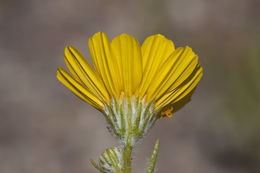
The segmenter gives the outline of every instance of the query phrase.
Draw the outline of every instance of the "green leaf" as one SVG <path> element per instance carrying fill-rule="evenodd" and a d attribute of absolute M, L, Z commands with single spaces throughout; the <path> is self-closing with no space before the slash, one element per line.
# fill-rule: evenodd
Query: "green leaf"
<path fill-rule="evenodd" d="M 94 167 L 100 171 L 100 172 L 104 172 L 102 170 L 102 168 L 101 168 L 91 159 L 90 161 Z"/>
<path fill-rule="evenodd" d="M 157 157 L 158 153 L 159 145 L 159 139 L 156 140 L 156 141 L 152 155 L 148 163 L 148 167 L 147 168 L 146 173 L 153 173 L 156 162 Z"/>

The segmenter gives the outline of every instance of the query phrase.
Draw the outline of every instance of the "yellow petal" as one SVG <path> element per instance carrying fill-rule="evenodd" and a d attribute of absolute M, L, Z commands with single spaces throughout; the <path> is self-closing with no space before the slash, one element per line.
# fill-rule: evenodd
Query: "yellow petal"
<path fill-rule="evenodd" d="M 163 107 L 169 104 L 171 104 L 175 103 L 179 101 L 191 92 L 196 86 L 200 80 L 203 74 L 203 70 L 201 66 L 199 65 L 198 64 L 192 75 L 180 86 L 174 90 L 166 94 L 159 99 L 156 103 L 156 107 Z"/>
<path fill-rule="evenodd" d="M 182 88 L 177 91 L 176 93 L 176 97 L 174 101 L 177 102 L 180 100 L 192 91 L 196 86 L 202 77 L 203 73 L 203 71 L 202 67 L 199 67 L 198 71 L 197 71 L 195 76 L 193 78 L 191 82 L 187 84 Z"/>
<path fill-rule="evenodd" d="M 104 109 L 104 104 L 92 93 L 86 88 L 84 87 L 78 82 L 67 72 L 61 67 L 59 67 L 57 73 L 57 77 L 60 81 L 62 83 L 68 88 L 77 96 L 91 105 L 96 108 L 100 110 Z"/>
<path fill-rule="evenodd" d="M 161 85 L 157 92 L 157 99 L 162 96 L 166 93 L 170 92 L 170 91 L 174 90 L 188 78 L 192 73 L 196 67 L 198 63 L 198 56 L 196 55 L 195 54 L 190 47 L 186 47 L 186 53 L 184 52 L 180 58 L 178 62 L 176 62 L 176 63 L 170 72 L 168 77 L 165 79 L 164 84 Z"/>
<path fill-rule="evenodd" d="M 155 93 L 158 89 L 164 82 L 165 78 L 167 78 L 169 74 L 169 71 L 172 70 L 172 67 L 177 60 L 179 59 L 182 54 L 184 50 L 184 48 L 180 48 L 176 49 L 164 63 L 164 65 L 166 61 L 168 62 L 165 66 L 161 65 L 160 65 L 158 70 L 152 80 L 148 89 L 146 93 L 147 95 L 147 100 L 152 99 L 156 98 L 156 97 Z M 172 62 L 169 62 L 170 60 Z"/>
<path fill-rule="evenodd" d="M 159 34 L 156 35 L 154 35 L 147 38 L 142 45 L 141 49 L 142 51 L 143 71 L 143 79 L 140 86 L 138 93 L 141 97 L 144 96 L 152 81 L 153 80 L 157 80 L 153 78 L 158 71 L 160 66 L 160 65 L 164 63 L 167 58 L 173 53 L 175 49 L 174 45 L 172 41 Z"/>
<path fill-rule="evenodd" d="M 67 65 L 69 69 L 76 79 L 76 80 L 82 84 L 86 85 L 94 94 L 98 96 L 101 100 L 108 101 L 110 100 L 110 97 L 105 87 L 104 86 L 102 81 L 95 71 L 93 70 L 91 66 L 79 51 L 75 48 L 71 46 L 65 48 L 65 56 L 64 58 Z"/>
<path fill-rule="evenodd" d="M 111 51 L 111 45 L 109 40 L 105 33 L 99 32 L 89 39 L 89 46 L 90 52 L 93 62 L 95 68 L 101 77 L 106 87 L 110 94 L 111 95 L 119 97 L 120 91 L 120 83 L 118 75 L 119 71 L 118 70 L 118 66 L 114 57 L 112 56 Z"/>
<path fill-rule="evenodd" d="M 139 44 L 137 40 L 133 37 L 129 35 L 125 34 L 121 34 L 121 35 L 114 38 L 111 45 L 113 53 L 114 56 L 118 65 L 120 81 L 122 82 L 122 91 L 126 93 L 127 94 L 132 94 L 136 91 L 139 86 L 142 79 L 142 66 L 141 53 L 141 49 Z"/>
<path fill-rule="evenodd" d="M 85 85 L 84 83 L 80 78 L 77 73 L 71 65 L 67 59 L 65 55 L 64 56 L 64 60 L 66 64 L 66 66 L 67 66 L 69 70 L 72 74 L 76 81 L 78 81 L 80 84 Z"/>
<path fill-rule="evenodd" d="M 158 35 L 153 35 L 146 38 L 141 48 L 142 52 L 143 68 L 144 72 L 145 71 L 151 66 L 149 65 L 148 65 L 151 61 L 155 61 L 159 64 L 165 61 L 172 53 L 175 49 L 175 47 L 172 41 L 167 39 L 167 38 L 160 34 L 156 34 Z"/>
<path fill-rule="evenodd" d="M 168 92 L 175 90 L 178 86 L 182 84 L 194 71 L 194 70 L 198 64 L 198 57 L 196 54 L 191 60 L 188 65 L 184 68 L 183 69 L 179 69 L 178 73 L 174 73 L 175 76 L 178 76 L 176 80 L 174 80 L 174 81 L 167 91 Z M 172 74 L 171 79 L 174 79 L 174 77 Z M 169 82 L 172 82 L 170 79 Z"/>
<path fill-rule="evenodd" d="M 174 89 L 170 88 L 173 86 L 175 87 L 177 86 L 185 80 L 191 73 L 195 68 L 198 62 L 198 58 L 194 53 L 191 48 L 187 47 L 183 48 L 178 48 L 164 63 L 160 68 L 160 71 L 156 74 L 155 79 L 151 85 L 150 91 L 149 92 L 157 99 L 161 97 L 168 92 Z"/>

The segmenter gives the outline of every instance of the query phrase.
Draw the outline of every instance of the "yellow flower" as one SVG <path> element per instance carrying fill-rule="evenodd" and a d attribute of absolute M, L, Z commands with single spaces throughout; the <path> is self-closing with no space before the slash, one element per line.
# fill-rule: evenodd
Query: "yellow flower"
<path fill-rule="evenodd" d="M 202 76 L 202 68 L 198 62 L 198 57 L 189 46 L 181 47 L 176 49 L 172 41 L 159 34 L 148 37 L 141 46 L 135 38 L 126 34 L 122 34 L 114 38 L 111 43 L 105 33 L 99 32 L 89 39 L 89 48 L 94 67 L 91 66 L 80 52 L 72 46 L 66 47 L 64 57 L 67 66 L 71 74 L 61 67 L 58 68 L 57 74 L 57 78 L 76 95 L 80 98 L 93 106 L 100 111 L 105 112 L 106 105 L 110 105 L 113 100 L 122 100 L 122 98 L 132 97 L 142 99 L 146 103 L 153 102 L 154 108 L 159 116 L 166 116 L 171 117 L 171 114 L 185 104 L 189 99 L 192 93 Z"/>

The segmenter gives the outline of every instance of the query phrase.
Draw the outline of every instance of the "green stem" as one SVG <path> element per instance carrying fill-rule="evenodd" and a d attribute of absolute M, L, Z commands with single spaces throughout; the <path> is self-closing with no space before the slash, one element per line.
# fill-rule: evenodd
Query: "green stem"
<path fill-rule="evenodd" d="M 123 148 L 123 165 L 122 169 L 123 173 L 131 173 L 131 161 L 132 157 L 131 159 L 132 153 L 132 146 L 128 144 Z"/>
<path fill-rule="evenodd" d="M 132 127 L 130 119 L 128 119 L 128 131 L 125 144 L 123 148 L 123 155 L 122 153 L 123 159 L 123 163 L 122 172 L 125 173 L 131 173 L 131 168 L 132 152 L 133 145 L 132 142 Z"/>

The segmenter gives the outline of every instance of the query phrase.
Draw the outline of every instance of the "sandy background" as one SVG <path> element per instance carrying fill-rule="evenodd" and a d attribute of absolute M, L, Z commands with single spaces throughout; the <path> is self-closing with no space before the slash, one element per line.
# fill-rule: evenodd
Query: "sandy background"
<path fill-rule="evenodd" d="M 93 173 L 97 172 L 89 162 L 92 157 L 95 161 L 105 149 L 116 145 L 116 142 L 106 129 L 106 122 L 102 115 L 92 107 L 77 98 L 56 80 L 56 70 L 58 65 L 64 65 L 63 58 L 63 52 L 66 45 L 71 44 L 75 46 L 89 59 L 88 38 L 98 31 L 105 31 L 111 39 L 115 36 L 124 32 L 133 35 L 141 42 L 148 36 L 152 34 L 161 33 L 174 41 L 176 47 L 190 45 L 199 56 L 199 60 L 204 68 L 204 76 L 190 103 L 180 111 L 171 119 L 163 119 L 158 121 L 147 137 L 135 150 L 133 168 L 135 173 L 144 172 L 144 166 L 150 155 L 156 139 L 160 138 L 161 142 L 157 165 L 157 173 L 260 173 L 260 107 L 260 13 L 258 0 L 220 0 L 216 1 L 204 0 L 184 0 L 180 1 L 162 0 L 58 0 L 0 0 L 0 173 Z"/>

